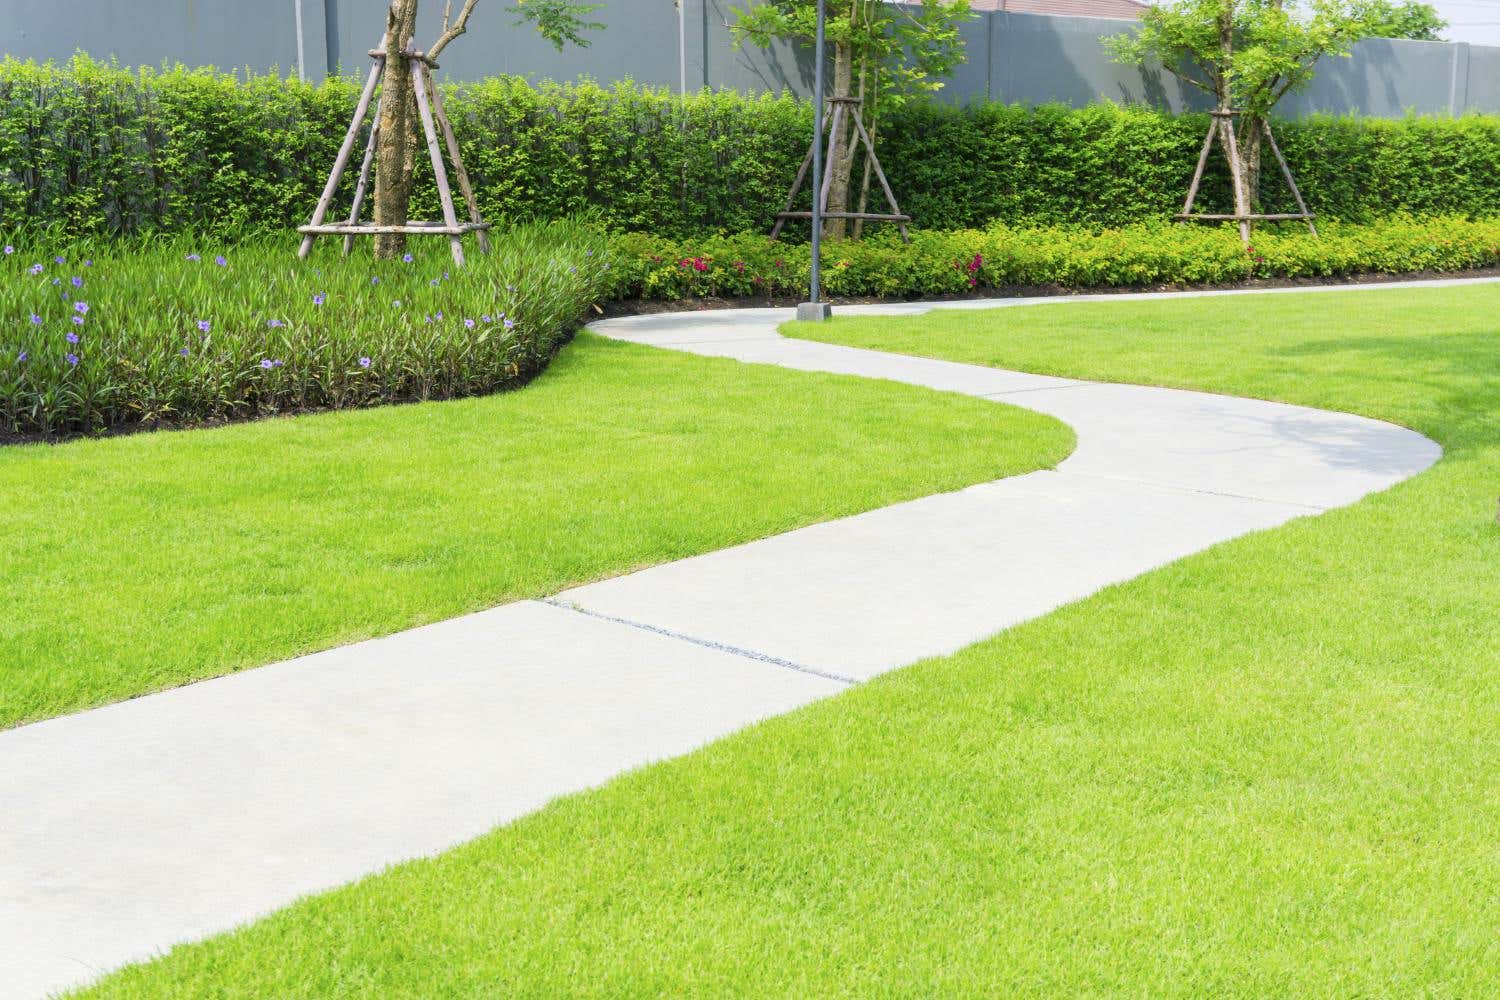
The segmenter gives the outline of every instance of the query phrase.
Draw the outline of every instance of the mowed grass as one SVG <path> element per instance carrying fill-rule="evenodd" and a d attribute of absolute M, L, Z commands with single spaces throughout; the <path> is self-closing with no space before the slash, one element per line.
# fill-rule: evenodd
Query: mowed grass
<path fill-rule="evenodd" d="M 874 507 L 1057 463 L 1072 448 L 1072 433 L 1059 423 L 1011 408 L 889 383 L 797 373 L 626 345 L 585 334 L 564 350 L 540 380 L 517 392 L 465 400 L 286 418 L 212 429 L 0 449 L 0 595 L 0 728 L 449 617 Z"/>
<path fill-rule="evenodd" d="M 1417 427 L 1448 449 L 1435 469 L 1362 503 L 1219 546 L 945 658 L 928 661 L 546 809 L 438 858 L 410 863 L 107 979 L 91 997 L 902 996 L 1482 997 L 1500 994 L 1500 533 L 1500 287 L 1045 306 L 884 321 L 842 320 L 815 330 L 829 340 L 1066 374 L 1200 387 L 1355 411 Z"/>

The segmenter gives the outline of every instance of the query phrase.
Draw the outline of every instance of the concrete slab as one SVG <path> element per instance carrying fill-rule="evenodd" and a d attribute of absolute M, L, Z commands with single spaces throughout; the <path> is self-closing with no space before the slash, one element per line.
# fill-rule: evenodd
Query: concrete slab
<path fill-rule="evenodd" d="M 861 680 L 925 657 L 948 653 L 1120 581 L 1233 536 L 1273 526 L 1313 512 L 1302 506 L 1261 502 L 1060 472 L 1039 472 L 889 507 L 564 592 L 559 600 L 622 619 L 649 622 L 678 632 L 738 646 Z"/>
<path fill-rule="evenodd" d="M 559 795 L 593 786 L 634 767 L 685 752 L 735 729 L 844 689 L 846 685 L 535 602 L 526 602 L 0 734 L 0 997 L 36 997 L 89 980 L 114 967 L 252 919 L 301 896 L 360 877 L 400 860 L 434 853 L 534 810 Z"/>

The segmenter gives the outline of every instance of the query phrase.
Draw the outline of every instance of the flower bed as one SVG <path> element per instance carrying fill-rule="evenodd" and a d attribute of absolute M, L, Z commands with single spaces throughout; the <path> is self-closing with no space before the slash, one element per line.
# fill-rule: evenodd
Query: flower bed
<path fill-rule="evenodd" d="M 521 226 L 496 235 L 494 254 L 471 254 L 468 268 L 452 269 L 443 240 L 420 241 L 405 260 L 373 263 L 366 254 L 341 262 L 336 240 L 326 239 L 310 261 L 298 262 L 286 237 L 221 248 L 178 239 L 134 248 L 80 245 L 48 254 L 33 246 L 5 246 L 0 261 L 0 434 L 48 434 L 89 432 L 125 426 L 246 418 L 295 410 L 354 407 L 481 394 L 514 385 L 539 371 L 611 282 L 607 239 L 579 223 Z"/>
<path fill-rule="evenodd" d="M 903 246 L 893 233 L 882 233 L 860 242 L 824 243 L 823 276 L 827 292 L 833 296 L 909 298 L 986 292 L 1016 287 L 1049 286 L 1088 288 L 1234 283 L 1259 279 L 1296 279 L 1482 268 L 1500 265 L 1500 219 L 1394 217 L 1366 225 L 1325 223 L 1316 239 L 1303 228 L 1284 226 L 1259 232 L 1247 251 L 1234 228 L 1155 223 L 1100 230 L 1066 227 L 1019 229 L 997 224 L 986 229 L 914 232 L 911 246 Z M 683 241 L 631 233 L 616 239 L 616 297 L 630 299 L 667 300 L 708 297 L 786 298 L 806 294 L 811 248 L 750 234 Z"/>

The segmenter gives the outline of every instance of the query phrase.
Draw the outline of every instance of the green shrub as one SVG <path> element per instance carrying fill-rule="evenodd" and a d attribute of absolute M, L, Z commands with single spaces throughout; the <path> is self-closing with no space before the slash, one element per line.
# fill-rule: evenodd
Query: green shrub
<path fill-rule="evenodd" d="M 1019 286 L 1094 288 L 1233 283 L 1253 279 L 1338 277 L 1368 273 L 1393 274 L 1415 271 L 1447 271 L 1500 265 L 1500 219 L 1470 220 L 1459 216 L 1421 217 L 1398 216 L 1366 224 L 1328 222 L 1314 239 L 1303 227 L 1287 225 L 1258 232 L 1248 252 L 1233 228 L 1154 222 L 1097 231 L 1080 227 L 1019 228 L 996 224 L 984 229 L 915 232 L 909 247 L 887 232 L 862 241 L 825 244 L 822 272 L 828 293 L 834 296 L 900 298 L 971 294 Z M 679 240 L 637 233 L 615 237 L 615 296 L 667 300 L 697 297 L 786 297 L 806 294 L 811 252 L 805 244 L 776 243 L 758 234 Z"/>
<path fill-rule="evenodd" d="M 443 241 L 426 241 L 410 262 L 339 261 L 334 239 L 307 262 L 296 262 L 291 243 L 263 241 L 225 247 L 178 238 L 140 247 L 75 245 L 58 252 L 34 243 L 7 247 L 0 259 L 0 433 L 70 433 L 139 424 L 242 418 L 302 409 L 359 407 L 397 401 L 446 398 L 484 393 L 514 385 L 538 372 L 611 283 L 607 241 L 589 226 L 561 221 L 496 232 L 496 251 L 453 271 Z"/>
<path fill-rule="evenodd" d="M 305 221 L 317 199 L 357 99 L 357 83 L 345 78 L 315 85 L 269 76 L 236 77 L 204 69 L 126 70 L 79 57 L 64 65 L 0 61 L 0 229 L 64 229 L 69 236 L 288 227 Z M 449 87 L 448 105 L 487 217 L 551 220 L 589 207 L 616 230 L 644 230 L 676 236 L 768 229 L 806 149 L 811 109 L 790 98 L 703 92 L 683 102 L 667 91 L 620 84 L 530 85 L 516 77 Z M 969 107 L 915 104 L 880 124 L 882 158 L 904 209 L 930 229 L 978 228 L 1000 219 L 1014 226 L 1065 225 L 1111 227 L 1167 218 L 1178 210 L 1208 119 L 1105 104 L 1079 109 L 979 103 Z M 1500 191 L 1492 166 L 1500 160 L 1500 116 L 1398 120 L 1319 117 L 1277 124 L 1278 135 L 1315 211 L 1325 218 L 1367 222 L 1399 212 L 1477 216 L 1500 214 Z M 1217 160 L 1203 191 L 1208 205 L 1227 206 L 1227 185 Z M 1286 210 L 1288 197 L 1267 162 L 1267 207 Z M 437 217 L 435 193 L 425 180 L 416 195 L 416 211 Z M 346 207 L 354 179 L 348 177 L 339 204 Z"/>

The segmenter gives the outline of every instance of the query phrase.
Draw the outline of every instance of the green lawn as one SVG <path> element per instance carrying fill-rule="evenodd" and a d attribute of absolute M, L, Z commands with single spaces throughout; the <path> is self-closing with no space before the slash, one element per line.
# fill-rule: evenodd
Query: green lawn
<path fill-rule="evenodd" d="M 1417 427 L 1448 449 L 1434 470 L 1358 505 L 1219 546 L 943 659 L 931 660 L 553 806 L 453 851 L 305 901 L 243 929 L 110 977 L 92 995 L 113 997 L 998 996 L 1480 997 L 1500 994 L 1500 536 L 1500 287 L 1135 303 L 1067 304 L 816 327 L 826 339 L 1066 374 L 1200 387 L 1349 410 Z"/>
<path fill-rule="evenodd" d="M 444 618 L 914 497 L 1054 464 L 1072 448 L 1070 430 L 1021 410 L 889 383 L 814 375 L 658 351 L 583 335 L 540 379 L 522 391 L 458 401 L 305 416 L 205 430 L 157 433 L 60 445 L 0 448 L 0 594 L 0 728 Z"/>

